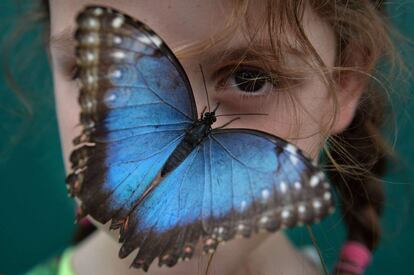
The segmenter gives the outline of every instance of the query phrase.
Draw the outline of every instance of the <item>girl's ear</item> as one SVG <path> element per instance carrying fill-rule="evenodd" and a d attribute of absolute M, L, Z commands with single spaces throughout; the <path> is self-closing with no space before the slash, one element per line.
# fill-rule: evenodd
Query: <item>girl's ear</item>
<path fill-rule="evenodd" d="M 362 50 L 361 47 L 354 47 L 351 42 L 344 51 L 345 56 L 342 66 L 354 69 L 352 70 L 342 71 L 335 74 L 335 79 L 337 87 L 338 109 L 337 117 L 331 132 L 332 135 L 338 134 L 345 130 L 353 120 L 356 111 L 359 105 L 360 99 L 366 87 L 367 81 L 368 79 L 365 72 L 369 71 L 366 64 L 369 64 L 368 60 L 369 56 L 366 51 Z"/>

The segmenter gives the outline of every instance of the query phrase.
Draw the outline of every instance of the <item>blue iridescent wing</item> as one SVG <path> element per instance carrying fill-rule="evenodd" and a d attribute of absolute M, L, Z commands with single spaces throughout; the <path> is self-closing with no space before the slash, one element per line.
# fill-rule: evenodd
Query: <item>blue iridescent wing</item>
<path fill-rule="evenodd" d="M 76 33 L 77 47 L 76 51 L 81 88 L 79 100 L 81 107 L 81 123 L 84 131 L 75 141 L 79 146 L 71 155 L 73 172 L 67 177 L 70 192 L 81 200 L 84 214 L 88 214 L 103 224 L 112 219 L 115 228 L 139 201 L 150 189 L 150 185 L 157 176 L 161 168 L 173 150 L 182 139 L 185 131 L 197 117 L 195 103 L 189 82 L 183 69 L 172 53 L 160 38 L 145 25 L 115 11 L 107 8 L 97 7 L 88 7 L 77 18 L 78 28 Z"/>
<path fill-rule="evenodd" d="M 140 249 L 132 265 L 146 270 L 155 258 L 159 256 L 159 264 L 172 266 L 180 259 L 191 258 L 197 241 L 202 237 L 205 252 L 213 252 L 220 241 L 229 240 L 238 234 L 245 237 L 260 230 L 274 231 L 284 226 L 290 227 L 303 223 L 311 223 L 320 219 L 327 214 L 332 204 L 330 188 L 323 173 L 296 147 L 279 138 L 262 132 L 245 129 L 226 129 L 213 131 L 184 161 L 180 166 L 165 178 L 153 192 L 149 194 L 131 214 L 127 226 L 123 227 L 121 237 L 123 244 L 119 255 L 124 258 L 136 248 Z"/>

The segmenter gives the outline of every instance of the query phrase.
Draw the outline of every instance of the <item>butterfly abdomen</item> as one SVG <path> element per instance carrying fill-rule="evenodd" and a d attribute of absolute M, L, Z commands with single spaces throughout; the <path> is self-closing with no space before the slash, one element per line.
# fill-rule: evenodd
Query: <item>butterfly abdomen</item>
<path fill-rule="evenodd" d="M 208 134 L 211 130 L 211 126 L 209 123 L 198 121 L 193 126 L 187 133 L 184 138 L 175 149 L 167 160 L 163 167 L 161 171 L 161 177 L 167 174 L 173 170 L 183 162 L 186 158 L 193 150 Z"/>

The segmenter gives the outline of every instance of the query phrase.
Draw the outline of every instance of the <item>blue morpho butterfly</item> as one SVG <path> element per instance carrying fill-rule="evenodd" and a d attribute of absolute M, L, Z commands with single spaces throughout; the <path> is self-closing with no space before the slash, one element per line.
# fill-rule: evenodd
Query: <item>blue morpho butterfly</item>
<path fill-rule="evenodd" d="M 174 266 L 178 260 L 191 258 L 197 242 L 202 239 L 204 252 L 214 252 L 219 242 L 229 240 L 238 235 L 246 237 L 260 230 L 276 231 L 280 228 L 318 221 L 332 209 L 331 191 L 323 173 L 297 148 L 282 139 L 264 132 L 248 129 L 211 129 L 216 118 L 215 110 L 203 113 L 198 119 L 195 102 L 189 81 L 180 63 L 164 42 L 146 25 L 110 8 L 94 6 L 88 7 L 78 15 L 76 36 L 77 46 L 76 52 L 79 69 L 82 134 L 73 141 L 79 147 L 71 153 L 72 172 L 67 178 L 69 193 L 81 199 L 81 217 L 88 214 L 101 223 L 111 222 L 111 229 L 120 229 L 120 258 L 125 257 L 138 247 L 138 252 L 131 266 L 147 270 L 157 256 L 161 265 Z"/>

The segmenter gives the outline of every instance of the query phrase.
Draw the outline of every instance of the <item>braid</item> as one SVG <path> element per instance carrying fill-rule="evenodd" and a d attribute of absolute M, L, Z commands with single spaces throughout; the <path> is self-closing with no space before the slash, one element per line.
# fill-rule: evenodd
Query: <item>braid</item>
<path fill-rule="evenodd" d="M 382 97 L 375 96 L 371 93 L 362 98 L 359 107 L 351 124 L 345 131 L 338 135 L 332 137 L 336 144 L 335 148 L 331 149 L 329 164 L 336 167 L 344 167 L 344 170 L 338 169 L 333 169 L 329 174 L 332 182 L 337 188 L 342 206 L 345 222 L 348 228 L 348 233 L 347 240 L 354 241 L 364 244 L 372 252 L 377 246 L 381 236 L 380 219 L 385 199 L 380 177 L 386 172 L 387 149 L 379 131 L 383 123 L 384 106 Z"/>

